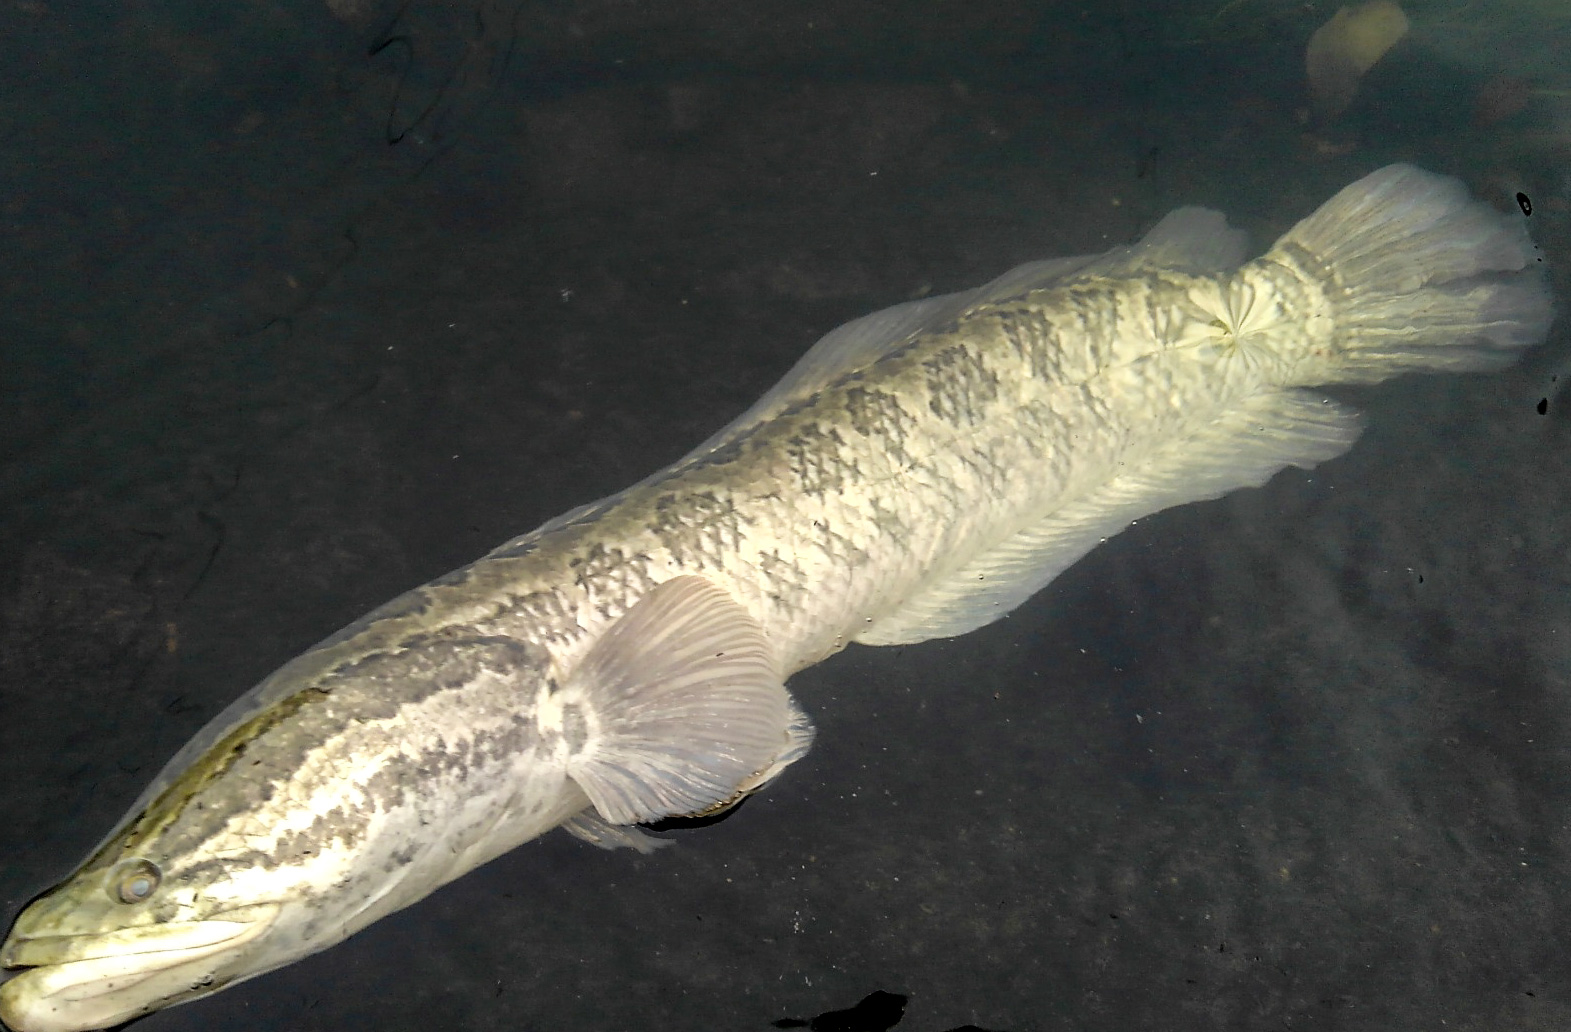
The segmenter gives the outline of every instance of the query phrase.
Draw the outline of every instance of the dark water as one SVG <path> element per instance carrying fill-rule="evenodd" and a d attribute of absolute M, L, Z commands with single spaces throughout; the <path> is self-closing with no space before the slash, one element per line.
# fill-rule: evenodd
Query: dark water
<path fill-rule="evenodd" d="M 11 0 L 0 12 L 0 176 L 0 598 L 0 902 L 6 914 L 74 866 L 171 752 L 222 705 L 287 658 L 374 605 L 581 501 L 616 490 L 677 456 L 749 404 L 820 334 L 848 318 L 918 295 L 972 286 L 1021 261 L 1121 245 L 1182 202 L 1222 207 L 1264 244 L 1347 181 L 1395 159 L 1458 175 L 1502 207 L 1527 194 L 1535 240 L 1562 269 L 1571 245 L 1571 114 L 1553 54 L 1564 17 L 1523 5 L 1409 5 L 1414 27 L 1334 125 L 1303 125 L 1303 44 L 1334 4 L 864 4 L 570 3 L 327 7 L 307 0 L 178 5 Z M 137 1029 L 748 1031 L 840 1011 L 814 1027 L 906 1030 L 1559 1029 L 1571 1026 L 1571 426 L 1558 392 L 1567 344 L 1559 326 L 1548 344 L 1502 375 L 1405 379 L 1341 396 L 1367 411 L 1369 431 L 1349 456 L 1226 499 L 1153 516 L 1092 554 L 1007 620 L 958 640 L 843 654 L 791 682 L 821 731 L 814 752 L 734 817 L 651 857 L 597 851 L 558 833 L 523 847 L 325 954 L 144 1022 Z M 1521 111 L 1478 108 L 1484 89 L 1523 91 Z M 876 992 L 907 996 L 904 1010 L 858 1003 Z"/>

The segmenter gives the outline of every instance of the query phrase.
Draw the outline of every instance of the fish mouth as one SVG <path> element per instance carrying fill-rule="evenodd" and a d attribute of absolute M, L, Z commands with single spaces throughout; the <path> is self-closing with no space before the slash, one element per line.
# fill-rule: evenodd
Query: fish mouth
<path fill-rule="evenodd" d="M 236 977 L 234 952 L 263 934 L 275 922 L 280 909 L 277 905 L 251 906 L 207 920 L 131 928 L 93 934 L 14 937 L 0 951 L 0 966 L 26 969 L 0 986 L 0 1021 L 17 1032 L 80 1032 L 105 1028 L 162 1007 L 213 992 Z"/>

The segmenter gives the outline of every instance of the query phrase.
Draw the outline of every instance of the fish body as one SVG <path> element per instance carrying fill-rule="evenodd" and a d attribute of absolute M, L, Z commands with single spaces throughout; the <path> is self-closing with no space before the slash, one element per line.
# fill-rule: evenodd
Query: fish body
<path fill-rule="evenodd" d="M 1106 537 L 1149 512 L 1263 482 L 1286 465 L 1311 466 L 1344 452 L 1359 432 L 1356 413 L 1305 388 L 1321 384 L 1380 380 L 1404 371 L 1496 368 L 1547 333 L 1551 302 L 1523 225 L 1470 200 L 1460 183 L 1396 165 L 1349 186 L 1253 262 L 1217 212 L 1176 210 L 1132 248 L 1023 266 L 976 290 L 899 305 L 833 330 L 763 400 L 685 458 L 621 493 L 569 513 L 374 611 L 281 668 L 213 720 L 150 784 L 121 825 L 74 874 L 22 912 L 0 952 L 0 963 L 25 970 L 0 988 L 0 1019 L 21 1032 L 95 1029 L 201 996 L 322 949 L 497 855 L 560 825 L 600 845 L 652 848 L 636 824 L 722 809 L 771 780 L 809 748 L 813 729 L 784 686 L 789 675 L 855 642 L 879 646 L 961 634 L 1003 616 Z"/>

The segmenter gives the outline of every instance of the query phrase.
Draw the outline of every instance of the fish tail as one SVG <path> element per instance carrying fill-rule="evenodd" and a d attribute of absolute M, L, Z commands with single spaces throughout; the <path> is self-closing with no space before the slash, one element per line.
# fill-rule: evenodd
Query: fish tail
<path fill-rule="evenodd" d="M 1306 309 L 1291 305 L 1314 352 L 1296 364 L 1289 381 L 1296 385 L 1379 381 L 1406 371 L 1469 371 L 1499 368 L 1511 363 L 1521 349 L 1543 341 L 1554 315 L 1542 258 L 1527 234 L 1524 217 L 1508 216 L 1470 197 L 1461 181 L 1398 163 L 1381 169 L 1346 187 L 1284 235 L 1265 255 L 1238 271 L 1234 291 L 1264 277 L 1280 282 L 1285 269 L 1311 296 Z"/>

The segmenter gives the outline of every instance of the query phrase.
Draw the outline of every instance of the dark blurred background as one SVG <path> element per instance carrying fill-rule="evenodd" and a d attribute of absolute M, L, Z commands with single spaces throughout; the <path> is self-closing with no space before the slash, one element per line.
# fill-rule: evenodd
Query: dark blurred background
<path fill-rule="evenodd" d="M 909 298 L 976 285 L 1021 261 L 1123 245 L 1180 203 L 1223 208 L 1263 246 L 1342 185 L 1394 159 L 1457 175 L 1506 211 L 1522 197 L 1562 299 L 1571 240 L 1571 15 L 1560 3 L 1411 2 L 1404 31 L 1337 111 L 1317 103 L 1305 56 L 1336 4 L 1246 0 L 1165 3 L 422 2 L 238 0 L 229 4 L 0 0 L 0 918 L 65 875 L 191 732 L 268 671 L 379 602 L 672 460 L 750 404 L 820 335 L 845 320 Z M 553 833 L 324 954 L 140 1024 L 137 1029 L 747 1031 L 848 1007 L 877 990 L 909 996 L 899 1030 L 1562 1029 L 1571 1024 L 1571 566 L 1571 428 L 1560 396 L 1565 330 L 1516 367 L 1500 375 L 1411 379 L 1338 395 L 1366 410 L 1370 430 L 1348 457 L 1234 496 L 1141 520 L 1003 622 L 956 641 L 845 653 L 792 681 L 821 730 L 813 753 L 734 817 L 651 857 L 602 852 Z M 890 1027 L 864 1014 L 843 1031 Z"/>

